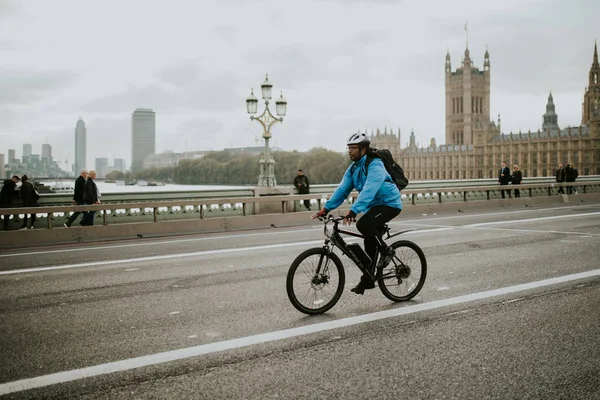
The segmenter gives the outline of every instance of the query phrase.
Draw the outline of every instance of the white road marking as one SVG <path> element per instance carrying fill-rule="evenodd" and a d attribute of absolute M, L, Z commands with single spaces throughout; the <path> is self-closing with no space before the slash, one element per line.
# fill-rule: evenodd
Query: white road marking
<path fill-rule="evenodd" d="M 289 243 L 256 246 L 250 247 L 233 248 L 201 251 L 196 252 L 172 254 L 125 259 L 102 261 L 60 265 L 44 267 L 32 268 L 18 270 L 0 271 L 0 275 L 11 275 L 16 274 L 49 271 L 64 269 L 79 268 L 93 266 L 102 266 L 128 263 L 128 264 L 141 262 L 188 257 L 201 256 L 215 254 L 229 253 L 260 250 L 296 246 L 300 246 L 314 244 L 322 244 L 323 240 L 316 241 Z"/>
<path fill-rule="evenodd" d="M 82 379 L 140 368 L 194 357 L 297 337 L 361 324 L 460 304 L 516 293 L 577 280 L 600 276 L 600 268 L 590 271 L 558 277 L 481 292 L 430 302 L 325 322 L 217 342 L 112 362 L 84 368 L 66 371 L 0 384 L 0 395 L 8 394 Z"/>
<path fill-rule="evenodd" d="M 123 244 L 102 246 L 91 246 L 54 250 L 44 250 L 37 252 L 24 252 L 0 254 L 0 258 L 5 257 L 12 257 L 25 256 L 39 254 L 61 253 L 76 252 L 94 250 L 114 249 L 121 248 L 167 244 L 175 244 L 187 242 L 214 240 L 244 238 L 258 236 L 278 235 L 290 233 L 311 232 L 324 229 L 321 226 L 308 229 L 296 230 L 279 230 L 276 232 L 268 232 L 241 234 L 221 236 L 209 236 L 183 239 L 179 238 L 172 238 L 167 240 L 151 241 L 140 243 Z"/>
<path fill-rule="evenodd" d="M 516 220 L 500 221 L 479 223 L 473 224 L 464 225 L 464 227 L 475 227 L 491 225 L 504 224 L 514 224 L 522 222 L 527 222 L 547 220 L 560 219 L 582 217 L 587 217 L 595 215 L 600 215 L 600 212 L 592 212 L 590 213 L 574 214 L 554 216 L 542 217 L 526 219 Z"/>

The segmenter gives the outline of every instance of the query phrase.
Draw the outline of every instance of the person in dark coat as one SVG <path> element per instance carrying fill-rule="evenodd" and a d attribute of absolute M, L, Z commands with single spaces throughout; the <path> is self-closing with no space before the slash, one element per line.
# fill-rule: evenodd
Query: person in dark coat
<path fill-rule="evenodd" d="M 39 195 L 31 182 L 30 183 L 27 175 L 23 175 L 21 179 L 22 183 L 20 193 L 23 203 L 23 207 L 37 207 L 38 205 Z M 33 230 L 36 219 L 36 213 L 31 213 L 33 214 L 29 214 L 31 217 L 31 224 L 28 228 Z M 28 214 L 24 214 L 23 223 L 20 229 L 27 229 L 28 217 Z"/>
<path fill-rule="evenodd" d="M 575 182 L 576 178 L 578 177 L 578 173 L 576 167 L 575 169 L 572 163 L 568 163 L 566 167 L 565 168 L 565 182 L 569 183 L 570 182 Z M 567 186 L 567 194 L 573 194 L 574 188 L 573 186 Z"/>
<path fill-rule="evenodd" d="M 515 164 L 513 167 L 513 174 L 511 178 L 513 186 L 514 185 L 520 185 L 522 181 L 522 173 L 519 168 L 519 166 Z M 517 188 L 514 189 L 514 194 L 515 198 L 520 198 L 520 190 Z"/>
<path fill-rule="evenodd" d="M 566 177 L 565 170 L 562 163 L 559 163 L 559 165 L 555 175 L 557 183 L 561 183 L 565 182 Z M 558 187 L 558 194 L 564 194 L 563 186 Z"/>
<path fill-rule="evenodd" d="M 502 161 L 502 166 L 500 170 L 499 171 L 499 176 L 498 183 L 503 186 L 503 185 L 507 185 L 510 181 L 511 177 L 510 170 L 506 165 L 506 161 Z M 505 197 L 505 189 L 501 190 L 501 196 L 504 200 Z M 508 193 L 510 197 L 510 190 L 506 190 Z"/>
<path fill-rule="evenodd" d="M 11 208 L 14 197 L 19 196 L 19 193 L 16 189 L 16 185 L 20 180 L 19 176 L 14 175 L 12 178 L 4 181 L 2 188 L 0 191 L 0 208 Z M 9 226 L 10 220 L 11 215 L 3 215 L 3 230 L 9 230 Z"/>
<path fill-rule="evenodd" d="M 303 173 L 302 169 L 297 170 L 297 175 L 294 179 L 293 185 L 297 188 L 299 194 L 309 194 L 310 190 L 310 184 L 307 176 Z M 309 211 L 311 210 L 310 205 L 310 200 L 303 200 L 304 205 Z"/>
<path fill-rule="evenodd" d="M 96 177 L 96 172 L 93 170 L 91 170 L 85 183 L 83 195 L 83 200 L 85 204 L 89 205 L 96 204 L 100 204 L 98 188 L 94 180 Z M 92 226 L 94 223 L 94 219 L 96 211 L 88 211 L 86 215 L 84 216 L 82 225 L 88 226 Z"/>
<path fill-rule="evenodd" d="M 75 181 L 74 188 L 73 203 L 79 205 L 84 205 L 83 196 L 86 180 L 88 173 L 85 169 L 80 171 L 80 175 Z M 66 227 L 70 227 L 80 214 L 84 214 L 80 222 L 80 225 L 83 225 L 87 212 L 85 211 L 81 212 L 77 211 L 70 216 L 68 220 L 64 225 Z"/>

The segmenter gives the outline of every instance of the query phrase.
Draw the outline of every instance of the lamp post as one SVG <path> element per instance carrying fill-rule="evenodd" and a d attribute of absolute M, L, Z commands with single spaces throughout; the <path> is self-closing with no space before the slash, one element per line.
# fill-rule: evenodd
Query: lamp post
<path fill-rule="evenodd" d="M 268 79 L 268 73 L 264 82 L 261 86 L 262 98 L 265 102 L 265 108 L 261 115 L 254 117 L 257 112 L 258 104 L 258 99 L 254 96 L 252 88 L 250 96 L 246 99 L 247 111 L 250 115 L 250 119 L 258 121 L 263 126 L 263 134 L 262 136 L 265 141 L 265 147 L 264 154 L 261 158 L 260 163 L 260 172 L 258 186 L 276 186 L 276 181 L 274 171 L 274 166 L 275 162 L 270 155 L 269 150 L 269 141 L 272 137 L 270 130 L 272 125 L 278 122 L 282 122 L 287 110 L 287 101 L 283 98 L 282 94 L 276 102 L 276 111 L 277 117 L 272 114 L 269 108 L 269 102 L 271 99 L 272 84 Z"/>

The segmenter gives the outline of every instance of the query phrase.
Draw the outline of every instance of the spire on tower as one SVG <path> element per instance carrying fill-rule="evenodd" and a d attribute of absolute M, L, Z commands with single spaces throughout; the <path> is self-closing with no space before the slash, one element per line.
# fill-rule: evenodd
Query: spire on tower
<path fill-rule="evenodd" d="M 593 65 L 597 65 L 596 66 L 599 64 L 598 59 L 597 44 L 595 40 L 594 48 Z"/>

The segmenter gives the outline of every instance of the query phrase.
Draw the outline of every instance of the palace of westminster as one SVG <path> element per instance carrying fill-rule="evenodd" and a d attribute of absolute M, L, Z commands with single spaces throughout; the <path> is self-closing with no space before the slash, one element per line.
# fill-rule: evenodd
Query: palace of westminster
<path fill-rule="evenodd" d="M 473 67 L 467 46 L 461 67 L 452 72 L 450 54 L 446 54 L 445 69 L 445 145 L 437 146 L 434 138 L 428 147 L 417 147 L 414 132 L 411 132 L 410 141 L 406 148 L 400 147 L 400 129 L 397 134 L 387 130 L 372 132 L 372 146 L 378 148 L 388 148 L 402 166 L 409 179 L 418 180 L 468 179 L 497 178 L 502 161 L 506 161 L 509 167 L 518 163 L 525 177 L 553 176 L 559 163 L 572 163 L 581 175 L 600 175 L 600 68 L 596 43 L 589 75 L 589 81 L 583 97 L 581 126 L 560 129 L 552 95 L 548 97 L 542 129 L 535 132 L 502 134 L 499 116 L 497 122 L 490 120 L 490 66 L 489 53 L 485 52 L 483 70 Z"/>

